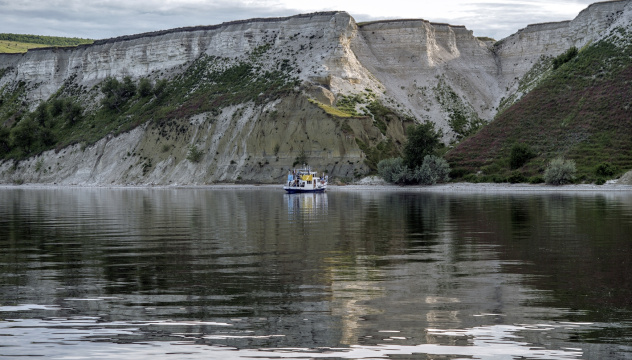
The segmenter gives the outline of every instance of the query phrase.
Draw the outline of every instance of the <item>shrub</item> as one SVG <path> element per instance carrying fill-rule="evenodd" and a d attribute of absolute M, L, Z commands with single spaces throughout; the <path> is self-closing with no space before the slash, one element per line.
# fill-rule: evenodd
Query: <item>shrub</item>
<path fill-rule="evenodd" d="M 138 94 L 143 98 L 153 94 L 153 88 L 152 84 L 150 80 L 146 78 L 142 78 L 139 82 L 138 90 Z"/>
<path fill-rule="evenodd" d="M 449 180 L 450 169 L 449 165 L 445 159 L 432 155 L 426 155 L 421 166 L 419 166 L 412 170 L 406 165 L 401 157 L 385 159 L 379 162 L 377 166 L 379 176 L 383 178 L 386 182 L 399 184 L 420 183 L 426 185 L 432 185 L 438 182 L 444 182 Z"/>
<path fill-rule="evenodd" d="M 190 145 L 189 148 L 187 156 L 187 160 L 188 160 L 194 163 L 198 163 L 201 159 L 203 155 L 203 152 L 199 149 L 198 149 L 196 145 Z"/>
<path fill-rule="evenodd" d="M 566 52 L 560 55 L 553 60 L 553 69 L 557 69 L 558 68 L 565 63 L 573 59 L 578 53 L 578 49 L 574 46 L 570 48 L 566 51 Z"/>
<path fill-rule="evenodd" d="M 445 159 L 432 155 L 425 155 L 422 165 L 423 166 L 415 168 L 413 175 L 413 179 L 418 182 L 425 185 L 433 185 L 439 182 L 445 182 L 449 180 L 450 167 Z"/>
<path fill-rule="evenodd" d="M 541 176 L 533 176 L 528 179 L 528 182 L 531 184 L 537 184 L 544 183 L 544 178 Z"/>
<path fill-rule="evenodd" d="M 452 168 L 449 176 L 452 178 L 463 178 L 467 175 L 472 173 L 472 171 L 468 169 L 463 167 L 458 167 L 460 168 Z"/>
<path fill-rule="evenodd" d="M 552 160 L 551 160 L 544 173 L 544 178 L 546 183 L 552 185 L 560 185 L 570 183 L 574 180 L 576 171 L 575 161 L 571 160 L 566 160 L 561 157 L 558 157 Z"/>
<path fill-rule="evenodd" d="M 156 97 L 161 98 L 165 93 L 165 88 L 166 90 L 168 84 L 166 79 L 161 79 L 157 81 L 153 89 L 153 93 Z"/>
<path fill-rule="evenodd" d="M 515 171 L 510 174 L 511 175 L 507 178 L 508 182 L 509 182 L 513 184 L 519 183 L 523 183 L 527 182 L 527 178 L 521 173 L 519 171 Z"/>
<path fill-rule="evenodd" d="M 77 103 L 69 100 L 64 103 L 63 115 L 69 126 L 71 126 L 82 120 L 83 116 L 83 108 Z"/>
<path fill-rule="evenodd" d="M 130 99 L 136 94 L 136 86 L 130 77 L 125 77 L 121 83 L 116 78 L 110 77 L 105 79 L 101 88 L 102 93 L 106 96 L 101 100 L 103 105 L 112 110 L 120 110 L 120 106 L 122 105 Z"/>
<path fill-rule="evenodd" d="M 400 156 L 396 158 L 391 158 L 382 160 L 377 164 L 378 172 L 379 176 L 383 178 L 386 182 L 393 183 L 405 183 L 409 181 L 412 177 L 408 168 L 404 164 L 403 160 Z"/>
<path fill-rule="evenodd" d="M 612 177 L 619 171 L 618 168 L 610 163 L 600 163 L 595 169 L 595 174 L 599 177 L 605 178 Z"/>
<path fill-rule="evenodd" d="M 510 154 L 510 168 L 513 170 L 517 169 L 521 167 L 536 155 L 534 153 L 531 149 L 527 144 L 521 143 L 517 143 L 512 146 Z"/>
<path fill-rule="evenodd" d="M 4 126 L 0 126 L 0 155 L 3 154 L 7 153 L 10 151 L 11 147 L 10 130 Z"/>

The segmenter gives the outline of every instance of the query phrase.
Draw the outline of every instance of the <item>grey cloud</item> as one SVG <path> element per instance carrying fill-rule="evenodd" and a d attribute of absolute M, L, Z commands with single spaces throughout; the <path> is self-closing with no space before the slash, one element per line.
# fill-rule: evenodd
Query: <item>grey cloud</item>
<path fill-rule="evenodd" d="M 46 35 L 86 37 L 98 39 L 180 27 L 218 24 L 229 21 L 263 17 L 289 16 L 301 13 L 301 10 L 231 0 L 218 0 L 196 3 L 191 2 L 184 5 L 154 0 L 103 0 L 99 1 L 71 0 L 30 0 L 14 1 L 0 0 L 0 32 L 23 33 Z M 464 25 L 478 36 L 488 36 L 501 39 L 530 24 L 553 21 L 570 20 L 542 10 L 542 5 L 548 3 L 543 0 L 519 1 L 508 1 L 502 4 L 492 3 L 484 0 L 466 4 L 459 10 L 465 10 L 467 15 L 457 18 L 430 18 L 425 20 L 436 22 L 444 22 L 456 25 Z M 361 14 L 351 14 L 358 21 L 380 20 L 384 18 Z M 558 3 L 588 6 L 593 0 L 566 0 Z"/>
<path fill-rule="evenodd" d="M 96 3 L 72 1 L 63 5 L 42 1 L 41 3 L 31 0 L 16 5 L 4 1 L 0 15 L 0 32 L 79 37 L 86 37 L 98 39 L 180 27 L 200 25 L 213 25 L 228 21 L 260 17 L 287 16 L 299 13 L 291 9 L 274 9 L 269 7 L 246 5 L 233 1 L 214 1 L 210 3 L 192 4 L 174 7 L 162 6 L 153 0 L 145 1 L 103 1 Z"/>

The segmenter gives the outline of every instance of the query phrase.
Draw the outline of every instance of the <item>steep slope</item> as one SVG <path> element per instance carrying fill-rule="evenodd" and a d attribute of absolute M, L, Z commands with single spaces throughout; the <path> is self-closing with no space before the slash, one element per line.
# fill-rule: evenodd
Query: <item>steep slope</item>
<path fill-rule="evenodd" d="M 343 86 L 350 92 L 363 90 L 369 99 L 371 89 L 379 86 L 348 53 L 345 41 L 356 26 L 345 13 L 323 13 L 279 19 L 265 19 L 231 23 L 216 27 L 195 28 L 96 42 L 94 46 L 52 50 L 32 51 L 20 57 L 7 57 L 15 66 L 4 69 L 0 82 L 3 87 L 0 116 L 11 133 L 0 134 L 0 145 L 8 157 L 22 158 L 54 146 L 58 149 L 28 160 L 4 162 L 0 168 L 4 181 L 51 182 L 76 184 L 179 183 L 203 183 L 233 181 L 275 182 L 281 180 L 292 166 L 306 162 L 339 178 L 351 178 L 368 172 L 382 154 L 396 151 L 395 142 L 403 143 L 405 124 L 413 121 L 387 109 L 388 122 L 378 128 L 371 117 L 358 115 L 343 119 L 330 115 L 309 98 L 331 103 L 332 90 Z M 193 147 L 204 155 L 193 161 L 187 157 Z M 44 100 L 31 112 L 28 104 Z M 110 76 L 118 74 L 127 76 L 119 82 Z"/>
<path fill-rule="evenodd" d="M 443 130 L 446 144 L 469 136 L 493 118 L 498 110 L 515 101 L 548 75 L 547 64 L 572 44 L 580 45 L 600 38 L 607 27 L 619 18 L 630 0 L 593 4 L 571 22 L 530 27 L 496 45 L 476 39 L 465 27 L 418 20 L 383 21 L 359 25 L 345 12 L 305 14 L 286 18 L 254 19 L 202 27 L 183 28 L 97 41 L 80 47 L 31 50 L 24 54 L 0 54 L 0 159 L 0 181 L 79 184 L 173 184 L 245 181 L 252 182 L 279 182 L 292 166 L 305 162 L 338 178 L 352 178 L 371 172 L 380 159 L 396 155 L 405 141 L 405 128 L 414 122 L 430 121 Z"/>
<path fill-rule="evenodd" d="M 632 35 L 632 5 L 628 6 L 601 39 L 583 48 L 576 57 L 556 69 L 548 68 L 548 75 L 530 92 L 514 105 L 510 107 L 473 137 L 467 139 L 450 152 L 447 157 L 457 169 L 456 173 L 474 181 L 520 181 L 530 177 L 536 182 L 541 175 L 548 161 L 557 156 L 575 160 L 578 170 L 578 180 L 592 182 L 614 177 L 632 168 Z M 511 148 L 518 143 L 527 145 L 533 153 L 533 158 L 518 169 L 510 169 L 509 157 Z"/>
<path fill-rule="evenodd" d="M 573 46 L 579 49 L 599 39 L 623 13 L 626 7 L 629 7 L 629 1 L 605 1 L 592 4 L 585 9 L 574 20 L 551 23 L 546 23 L 530 25 L 495 44 L 495 52 L 500 59 L 500 87 L 508 90 L 497 105 L 501 111 L 514 103 L 531 90 L 546 75 L 546 70 L 551 57 L 557 56 Z"/>

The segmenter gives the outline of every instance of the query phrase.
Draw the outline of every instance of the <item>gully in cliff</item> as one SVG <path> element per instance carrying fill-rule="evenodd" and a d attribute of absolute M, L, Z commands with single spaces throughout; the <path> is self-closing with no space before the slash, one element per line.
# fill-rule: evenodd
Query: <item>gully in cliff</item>
<path fill-rule="evenodd" d="M 295 170 L 289 173 L 287 181 L 283 188 L 289 193 L 314 192 L 324 192 L 327 186 L 328 176 L 318 177 L 316 172 L 307 167 L 302 169 Z"/>

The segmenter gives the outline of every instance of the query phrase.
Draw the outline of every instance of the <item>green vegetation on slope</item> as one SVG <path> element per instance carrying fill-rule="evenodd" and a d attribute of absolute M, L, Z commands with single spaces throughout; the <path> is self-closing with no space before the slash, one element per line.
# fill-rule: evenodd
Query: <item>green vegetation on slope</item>
<path fill-rule="evenodd" d="M 248 102 L 259 104 L 266 103 L 295 91 L 299 81 L 290 75 L 293 69 L 288 61 L 280 61 L 274 70 L 264 70 L 252 56 L 241 61 L 236 61 L 203 55 L 194 62 L 183 72 L 173 78 L 153 80 L 146 78 L 135 81 L 130 78 L 116 79 L 110 77 L 91 89 L 77 85 L 71 76 L 59 91 L 45 102 L 40 103 L 35 110 L 30 111 L 24 99 L 27 84 L 23 83 L 5 85 L 0 92 L 0 158 L 22 159 L 49 149 L 60 148 L 76 143 L 92 144 L 109 134 L 118 134 L 132 129 L 150 120 L 161 126 L 170 126 L 171 120 L 180 119 L 203 113 L 218 115 L 223 107 Z"/>
<path fill-rule="evenodd" d="M 529 180 L 533 182 L 541 181 L 548 161 L 559 156 L 575 161 L 577 168 L 576 181 L 602 183 L 604 179 L 597 169 L 604 166 L 614 169 L 612 177 L 632 168 L 632 45 L 628 40 L 632 35 L 620 28 L 617 34 L 584 49 L 575 55 L 563 54 L 565 58 L 558 62 L 559 67 L 521 100 L 500 114 L 495 120 L 452 150 L 446 156 L 454 170 L 453 175 L 469 181 L 493 181 L 500 182 Z M 511 169 L 510 156 L 512 147 L 519 143 L 527 145 L 534 155 L 517 169 Z"/>
<path fill-rule="evenodd" d="M 36 47 L 47 46 L 56 47 L 75 46 L 83 44 L 89 44 L 94 43 L 92 39 L 47 36 L 33 35 L 20 34 L 0 33 L 0 44 L 6 43 L 7 44 L 19 44 L 19 46 L 30 48 Z"/>

